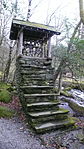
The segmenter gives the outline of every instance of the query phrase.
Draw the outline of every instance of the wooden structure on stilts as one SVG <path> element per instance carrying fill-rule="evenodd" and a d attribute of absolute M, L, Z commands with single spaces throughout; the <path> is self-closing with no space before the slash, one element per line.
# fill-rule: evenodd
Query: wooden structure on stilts
<path fill-rule="evenodd" d="M 27 21 L 18 20 L 14 19 L 12 23 L 10 35 L 10 39 L 13 40 L 17 40 L 17 56 L 16 71 L 17 85 L 19 97 L 22 104 L 22 106 L 28 118 L 28 121 L 36 132 L 41 133 L 39 132 L 44 132 L 48 130 L 61 128 L 62 127 L 69 126 L 73 125 L 74 122 L 68 117 L 68 113 L 69 111 L 58 107 L 60 103 L 57 98 L 58 95 L 57 95 L 53 86 L 54 86 L 53 77 L 54 69 L 52 68 L 51 61 L 52 63 L 51 54 L 50 41 L 51 37 L 55 34 L 60 36 L 60 33 L 56 31 L 53 27 L 41 24 L 34 23 Z"/>

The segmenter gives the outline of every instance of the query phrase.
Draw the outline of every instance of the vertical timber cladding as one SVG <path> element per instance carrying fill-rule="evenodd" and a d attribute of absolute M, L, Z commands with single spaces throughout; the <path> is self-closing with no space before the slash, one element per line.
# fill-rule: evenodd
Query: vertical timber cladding
<path fill-rule="evenodd" d="M 68 110 L 62 109 L 57 106 L 61 103 L 57 100 L 57 96 L 58 96 L 56 92 L 53 88 L 53 69 L 51 65 L 51 58 L 49 58 L 50 54 L 50 38 L 55 34 L 59 35 L 61 33 L 54 31 L 56 30 L 51 27 L 40 24 L 34 23 L 32 23 L 28 21 L 27 22 L 19 20 L 13 20 L 12 26 L 11 28 L 10 39 L 14 40 L 18 40 L 18 45 L 17 52 L 18 50 L 17 65 L 17 84 L 20 100 L 22 104 L 24 110 L 28 118 L 28 122 L 29 122 L 36 132 L 41 133 L 39 132 L 44 132 L 47 130 L 56 129 L 67 126 L 70 126 L 74 124 L 74 121 L 70 120 L 68 116 Z M 21 31 L 22 27 L 23 29 L 21 33 Z M 19 34 L 19 38 L 18 37 Z"/>

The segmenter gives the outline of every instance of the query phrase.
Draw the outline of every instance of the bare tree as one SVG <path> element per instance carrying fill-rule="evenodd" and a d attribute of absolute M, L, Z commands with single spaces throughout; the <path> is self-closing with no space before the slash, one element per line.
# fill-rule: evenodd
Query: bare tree
<path fill-rule="evenodd" d="M 84 0 L 79 0 L 79 7 L 80 13 L 80 17 L 84 25 Z"/>
<path fill-rule="evenodd" d="M 31 15 L 31 4 L 32 0 L 28 0 L 28 8 L 27 17 L 27 21 L 28 21 Z"/>

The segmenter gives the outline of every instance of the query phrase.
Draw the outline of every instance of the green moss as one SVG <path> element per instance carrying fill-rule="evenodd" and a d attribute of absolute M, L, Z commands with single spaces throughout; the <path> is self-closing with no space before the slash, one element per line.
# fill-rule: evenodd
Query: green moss
<path fill-rule="evenodd" d="M 9 118 L 13 116 L 14 114 L 14 112 L 10 110 L 10 109 L 6 107 L 0 106 L 0 119 L 1 117 L 5 118 L 5 117 Z"/>
<path fill-rule="evenodd" d="M 11 87 L 11 85 L 3 82 L 0 82 L 0 89 L 7 89 Z"/>
<path fill-rule="evenodd" d="M 67 97 L 73 97 L 71 94 L 64 90 L 65 91 L 61 91 L 61 95 L 63 95 Z"/>
<path fill-rule="evenodd" d="M 5 89 L 4 89 L 0 91 L 0 101 L 2 102 L 9 103 L 11 100 L 11 94 L 9 93 L 10 92 Z"/>
<path fill-rule="evenodd" d="M 66 88 L 62 91 L 66 91 L 64 92 L 71 90 L 72 88 L 73 87 L 68 87 Z"/>
<path fill-rule="evenodd" d="M 69 105 L 74 111 L 78 112 L 82 115 L 84 115 L 84 107 L 80 106 L 74 102 L 70 101 L 69 100 Z"/>
<path fill-rule="evenodd" d="M 17 23 L 23 25 L 30 26 L 31 27 L 35 27 L 43 29 L 47 29 L 48 30 L 56 32 L 54 31 L 56 31 L 54 27 L 45 25 L 43 24 L 36 23 L 27 21 L 17 20 L 13 20 L 13 23 Z"/>
<path fill-rule="evenodd" d="M 2 77 L 3 76 L 3 72 L 0 71 L 0 77 Z"/>
<path fill-rule="evenodd" d="M 66 102 L 68 102 L 70 107 L 74 110 L 74 111 L 79 112 L 80 115 L 84 115 L 84 107 L 83 107 L 79 105 L 75 102 L 74 102 L 71 100 L 64 98 L 63 100 Z"/>

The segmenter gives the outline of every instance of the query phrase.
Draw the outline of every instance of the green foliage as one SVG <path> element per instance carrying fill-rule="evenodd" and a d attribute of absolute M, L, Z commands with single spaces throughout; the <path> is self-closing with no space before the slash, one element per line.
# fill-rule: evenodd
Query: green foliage
<path fill-rule="evenodd" d="M 14 114 L 14 112 L 10 110 L 10 109 L 6 107 L 0 106 L 0 119 L 1 117 L 6 118 L 4 117 L 8 118 L 12 117 Z"/>
<path fill-rule="evenodd" d="M 0 82 L 0 89 L 7 89 L 11 87 L 11 85 L 3 82 Z"/>
<path fill-rule="evenodd" d="M 61 60 L 63 57 L 67 56 L 67 47 L 65 47 L 65 46 L 61 44 L 62 45 L 56 46 L 52 46 L 52 56 L 56 56 L 55 57 L 59 59 L 57 60 Z"/>
<path fill-rule="evenodd" d="M 84 76 L 84 40 L 82 40 L 75 38 L 73 41 L 73 47 L 72 51 L 68 54 L 69 65 L 70 65 L 73 71 L 74 76 L 79 77 Z"/>
<path fill-rule="evenodd" d="M 0 101 L 2 102 L 9 103 L 11 100 L 11 95 L 9 91 L 8 90 L 10 89 L 11 85 L 9 84 L 5 84 L 7 83 L 0 82 Z"/>
<path fill-rule="evenodd" d="M 71 42 L 71 44 L 72 44 L 70 49 L 68 53 L 68 47 L 64 47 L 66 46 L 60 44 L 59 46 L 55 47 L 53 45 L 52 50 L 52 57 L 53 55 L 56 59 L 54 60 L 57 62 L 54 62 L 60 64 L 60 61 L 65 58 L 66 60 L 66 70 L 63 69 L 64 71 L 69 70 L 73 75 L 76 79 L 76 80 L 84 76 L 84 40 L 78 38 L 74 38 Z M 55 66 L 57 66 L 56 63 Z"/>
<path fill-rule="evenodd" d="M 2 102 L 9 103 L 11 100 L 11 94 L 9 93 L 10 92 L 5 89 L 2 90 L 0 90 L 0 101 Z"/>

